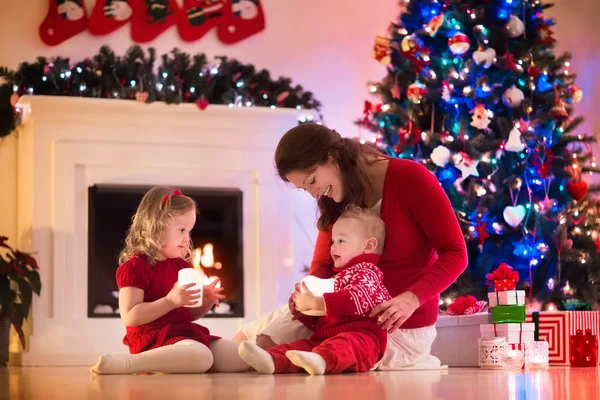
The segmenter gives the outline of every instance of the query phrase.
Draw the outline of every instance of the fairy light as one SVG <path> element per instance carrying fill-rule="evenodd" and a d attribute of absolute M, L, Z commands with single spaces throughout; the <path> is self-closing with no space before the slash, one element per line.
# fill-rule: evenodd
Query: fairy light
<path fill-rule="evenodd" d="M 422 55 L 422 57 L 423 61 L 427 62 L 430 61 L 430 57 L 426 54 Z"/>
<path fill-rule="evenodd" d="M 190 87 L 190 93 L 194 93 L 196 89 L 194 88 L 196 87 Z"/>
<path fill-rule="evenodd" d="M 385 104 L 381 107 L 382 111 L 386 112 L 390 109 L 390 105 L 389 104 Z"/>
<path fill-rule="evenodd" d="M 167 78 L 168 77 L 168 73 L 167 72 L 163 72 L 162 75 L 163 78 Z"/>
<path fill-rule="evenodd" d="M 370 89 L 370 92 L 374 93 L 378 90 L 377 89 L 375 85 L 371 85 L 369 89 Z"/>
<path fill-rule="evenodd" d="M 577 234 L 581 234 L 581 229 L 579 227 L 575 227 L 573 230 L 573 233 L 579 235 Z"/>
<path fill-rule="evenodd" d="M 469 229 L 470 232 L 474 232 L 475 231 L 475 227 L 474 226 L 470 226 Z"/>

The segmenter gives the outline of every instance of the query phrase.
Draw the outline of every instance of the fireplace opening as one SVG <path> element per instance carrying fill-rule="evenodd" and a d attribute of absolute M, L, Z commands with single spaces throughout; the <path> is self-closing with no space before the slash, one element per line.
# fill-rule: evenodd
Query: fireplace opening
<path fill-rule="evenodd" d="M 190 265 L 204 273 L 206 285 L 219 278 L 226 297 L 221 303 L 221 307 L 213 307 L 205 317 L 244 317 L 243 267 L 242 202 L 242 191 L 237 189 L 189 188 L 182 187 L 182 192 L 195 200 L 198 206 L 199 215 L 191 235 L 195 250 Z M 148 186 L 117 185 L 95 185 L 88 188 L 88 318 L 118 318 L 118 291 L 115 274 L 118 267 L 118 255 L 122 248 L 131 219 L 144 194 L 152 187 Z"/>

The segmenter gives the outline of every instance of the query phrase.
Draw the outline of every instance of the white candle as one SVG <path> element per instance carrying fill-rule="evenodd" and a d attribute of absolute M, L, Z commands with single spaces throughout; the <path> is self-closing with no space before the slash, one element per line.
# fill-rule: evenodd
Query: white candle
<path fill-rule="evenodd" d="M 203 294 L 203 290 L 204 276 L 202 272 L 193 268 L 185 268 L 178 271 L 178 286 L 180 287 L 187 284 L 193 283 L 196 284 L 187 290 L 195 290 L 200 289 L 200 297 L 195 305 L 185 306 L 186 307 L 198 307 L 202 306 Z"/>
<path fill-rule="evenodd" d="M 330 293 L 334 292 L 334 279 L 321 279 L 314 276 L 310 275 L 303 278 L 302 282 L 306 284 L 307 288 L 316 296 L 323 296 L 324 293 Z M 301 293 L 306 292 L 301 284 Z"/>

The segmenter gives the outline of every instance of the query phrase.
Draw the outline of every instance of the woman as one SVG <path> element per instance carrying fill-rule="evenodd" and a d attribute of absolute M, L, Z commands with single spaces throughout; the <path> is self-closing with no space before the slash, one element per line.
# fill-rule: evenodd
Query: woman
<path fill-rule="evenodd" d="M 384 275 L 384 283 L 393 298 L 373 309 L 370 316 L 379 315 L 378 322 L 381 328 L 388 331 L 388 348 L 377 369 L 428 368 L 440 368 L 440 360 L 430 355 L 431 346 L 436 336 L 435 323 L 437 319 L 439 294 L 453 282 L 467 266 L 467 256 L 465 242 L 450 202 L 435 176 L 420 164 L 412 161 L 385 157 L 376 151 L 353 140 L 342 137 L 336 132 L 318 124 L 302 124 L 288 131 L 279 142 L 275 155 L 275 162 L 280 178 L 309 193 L 317 200 L 320 212 L 318 223 L 319 232 L 309 274 L 328 279 L 333 275 L 333 263 L 329 251 L 331 240 L 330 228 L 348 203 L 370 208 L 379 212 L 386 225 L 386 240 L 379 267 Z M 291 298 L 289 305 L 246 326 L 234 337 L 235 341 L 256 340 L 258 345 L 264 348 L 308 337 L 313 333 L 292 317 L 297 312 Z"/>

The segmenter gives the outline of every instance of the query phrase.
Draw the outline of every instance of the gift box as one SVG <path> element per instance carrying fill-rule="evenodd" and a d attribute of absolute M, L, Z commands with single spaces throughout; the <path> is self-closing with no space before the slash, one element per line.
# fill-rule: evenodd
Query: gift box
<path fill-rule="evenodd" d="M 489 306 L 492 307 L 500 305 L 525 305 L 525 290 L 510 290 L 508 291 L 500 291 L 492 292 L 488 293 Z"/>
<path fill-rule="evenodd" d="M 431 354 L 439 358 L 443 365 L 447 365 L 451 367 L 478 367 L 478 340 L 480 336 L 480 330 L 479 326 L 490 322 L 490 318 L 488 313 L 482 312 L 470 315 L 452 316 L 443 315 L 439 316 L 436 323 L 437 337 L 432 346 Z"/>
<path fill-rule="evenodd" d="M 515 280 L 511 279 L 503 279 L 501 280 L 494 280 L 494 290 L 497 291 L 510 291 L 515 290 L 516 286 Z"/>
<path fill-rule="evenodd" d="M 506 306 L 496 306 L 491 308 L 492 322 L 495 324 L 516 323 L 520 323 L 525 322 L 526 318 L 526 311 L 524 305 L 508 305 Z"/>
<path fill-rule="evenodd" d="M 593 335 L 598 335 L 600 330 L 600 311 L 548 311 L 544 312 L 539 312 L 527 313 L 526 321 L 535 324 L 535 340 L 547 340 L 549 344 L 549 356 L 551 365 L 570 365 L 570 351 L 569 340 L 571 334 L 576 334 L 577 330 L 585 331 L 589 329 Z"/>
<path fill-rule="evenodd" d="M 523 343 L 529 341 L 534 341 L 534 336 L 535 324 L 531 323 L 504 323 L 500 324 L 486 324 L 480 325 L 480 331 L 481 337 L 489 338 L 496 337 L 504 337 L 509 344 L 514 344 Z"/>
<path fill-rule="evenodd" d="M 581 330 L 577 330 L 575 335 L 570 335 L 570 363 L 571 367 L 594 367 L 598 365 L 598 335 L 594 335 L 589 328 L 584 335 Z"/>

